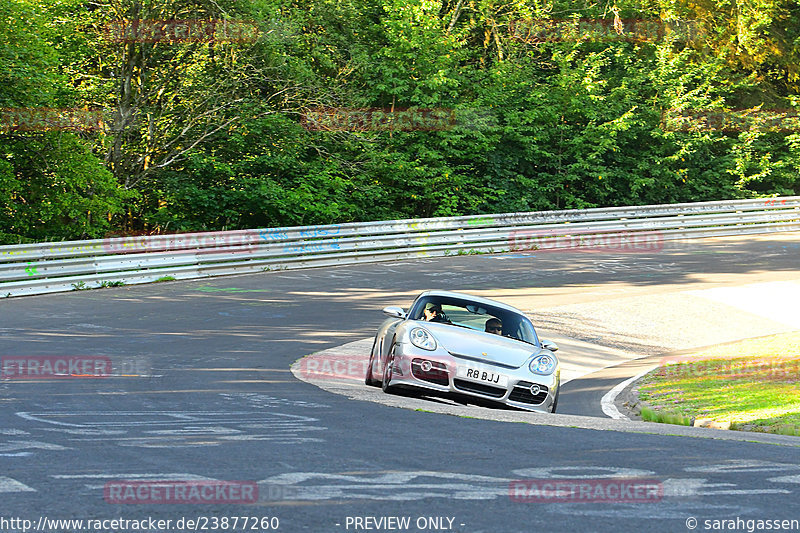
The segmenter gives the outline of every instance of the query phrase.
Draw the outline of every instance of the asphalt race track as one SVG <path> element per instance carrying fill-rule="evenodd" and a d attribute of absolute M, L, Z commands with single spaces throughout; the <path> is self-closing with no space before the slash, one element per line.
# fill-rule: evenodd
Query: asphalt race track
<path fill-rule="evenodd" d="M 77 356 L 110 362 L 111 376 L 0 380 L 0 531 L 266 531 L 309 532 L 383 531 L 534 532 L 642 532 L 800 530 L 800 438 L 776 437 L 769 443 L 726 439 L 723 431 L 663 429 L 649 433 L 600 416 L 599 400 L 611 386 L 635 373 L 635 365 L 593 365 L 592 345 L 609 360 L 659 356 L 700 346 L 800 329 L 796 295 L 800 289 L 800 235 L 676 243 L 656 252 L 621 254 L 579 252 L 464 256 L 359 266 L 278 272 L 190 282 L 175 282 L 12 299 L 0 302 L 0 354 L 5 360 L 47 355 L 52 361 Z M 419 291 L 430 288 L 457 290 L 498 298 L 527 311 L 538 328 L 583 348 L 574 364 L 592 371 L 564 386 L 557 416 L 424 401 L 432 408 L 399 408 L 328 391 L 296 378 L 289 367 L 306 355 L 370 337 L 383 318 L 383 305 L 407 305 Z M 161 493 L 137 490 L 155 481 L 217 488 L 200 503 L 167 503 Z M 257 497 L 240 504 L 231 490 L 219 492 L 220 480 L 257 491 Z M 381 395 L 353 379 L 351 390 Z M 478 410 L 497 414 L 493 420 L 469 416 Z M 79 524 L 53 524 L 66 519 L 84 520 Z"/>

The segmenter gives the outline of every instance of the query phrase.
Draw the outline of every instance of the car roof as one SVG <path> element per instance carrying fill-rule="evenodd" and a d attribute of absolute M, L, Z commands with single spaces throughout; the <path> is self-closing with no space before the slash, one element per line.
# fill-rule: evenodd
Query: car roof
<path fill-rule="evenodd" d="M 450 297 L 468 300 L 476 303 L 494 306 L 526 316 L 524 312 L 514 307 L 498 301 L 486 298 L 476 296 L 464 293 L 440 290 L 429 290 L 421 293 L 418 298 L 420 297 L 433 296 Z"/>

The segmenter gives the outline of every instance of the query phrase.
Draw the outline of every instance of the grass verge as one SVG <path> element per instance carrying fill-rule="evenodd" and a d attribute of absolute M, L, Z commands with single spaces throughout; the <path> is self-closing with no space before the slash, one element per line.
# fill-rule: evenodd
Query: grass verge
<path fill-rule="evenodd" d="M 644 377 L 638 384 L 639 399 L 647 405 L 641 412 L 643 420 L 688 425 L 695 419 L 710 419 L 719 423 L 730 422 L 732 429 L 766 432 L 800 436 L 800 332 L 764 337 L 716 347 L 685 356 L 665 358 L 660 367 Z"/>

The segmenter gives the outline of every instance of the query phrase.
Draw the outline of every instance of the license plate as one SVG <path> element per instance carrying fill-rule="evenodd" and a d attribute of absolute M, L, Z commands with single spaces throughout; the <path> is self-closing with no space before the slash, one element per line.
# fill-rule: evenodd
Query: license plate
<path fill-rule="evenodd" d="M 508 382 L 508 377 L 483 367 L 458 366 L 456 374 L 457 377 L 473 381 L 484 383 L 488 385 L 493 385 L 502 388 L 507 388 Z"/>

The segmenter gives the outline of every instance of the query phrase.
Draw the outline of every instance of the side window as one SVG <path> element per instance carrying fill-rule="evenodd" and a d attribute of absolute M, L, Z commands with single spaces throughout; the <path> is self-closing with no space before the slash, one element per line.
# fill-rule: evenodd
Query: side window
<path fill-rule="evenodd" d="M 521 320 L 514 316 L 507 313 L 503 318 L 504 330 L 504 334 L 517 339 L 524 339 L 525 335 L 523 329 L 523 325 Z"/>
<path fill-rule="evenodd" d="M 443 305 L 442 308 L 444 313 L 450 321 L 456 324 L 463 324 L 467 321 L 469 317 L 469 313 L 463 308 L 449 305 Z"/>
<path fill-rule="evenodd" d="M 412 305 L 409 311 L 409 315 L 410 319 L 415 320 L 424 320 L 424 312 L 425 304 L 432 300 L 428 298 L 418 298 Z M 413 309 L 413 314 L 411 313 Z"/>

